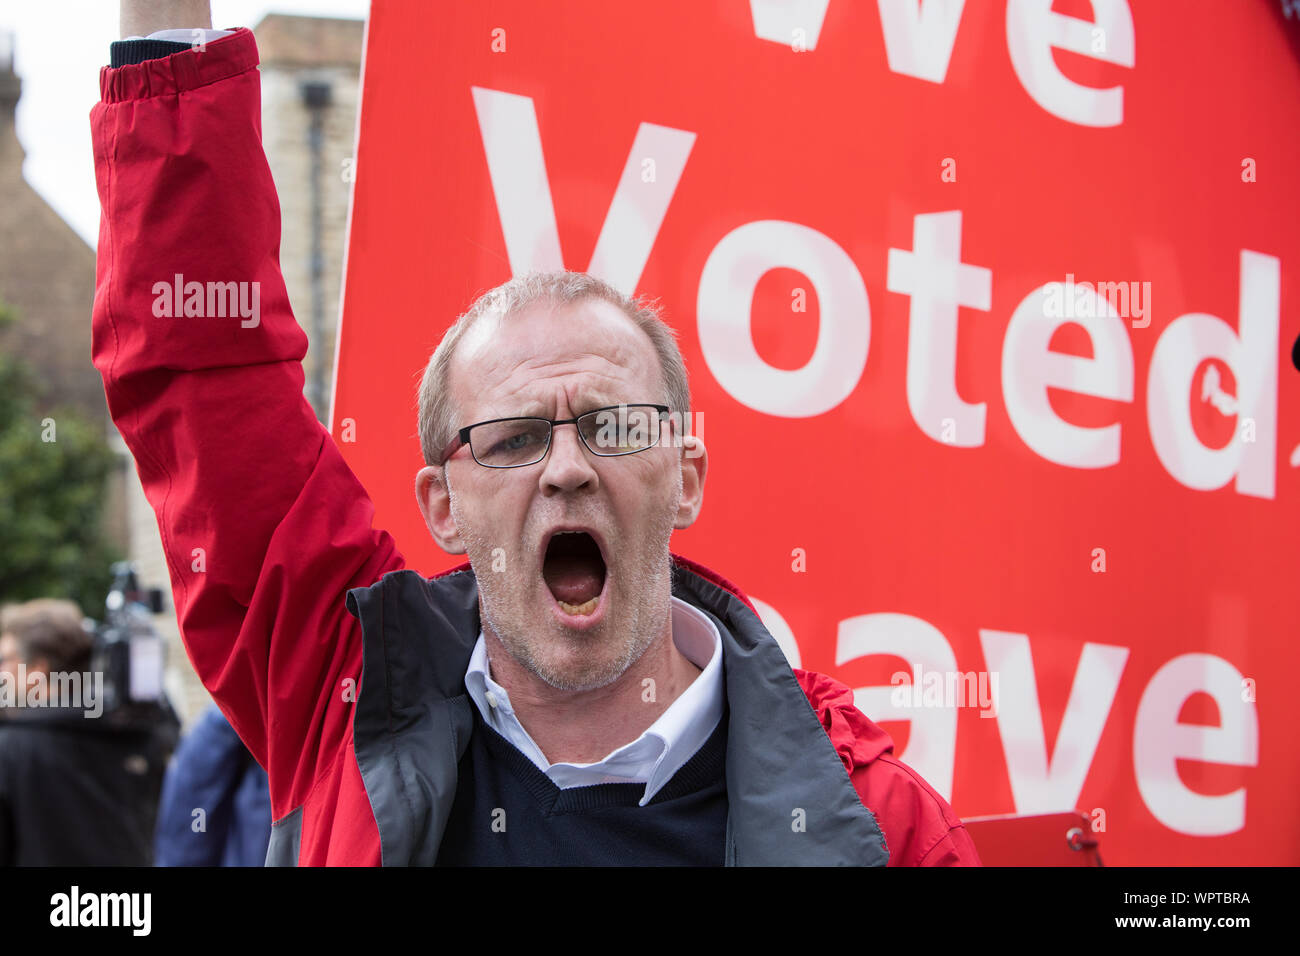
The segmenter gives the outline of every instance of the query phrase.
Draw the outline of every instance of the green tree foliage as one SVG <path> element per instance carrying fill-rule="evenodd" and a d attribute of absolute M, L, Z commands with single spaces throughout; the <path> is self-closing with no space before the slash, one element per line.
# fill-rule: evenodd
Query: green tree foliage
<path fill-rule="evenodd" d="M 18 357 L 0 352 L 0 604 L 45 596 L 75 599 L 87 615 L 102 616 L 104 598 L 111 579 L 110 563 L 120 557 L 104 538 L 102 518 L 106 483 L 116 459 L 102 431 L 71 408 L 46 409 L 38 407 L 31 373 Z M 0 304 L 0 326 L 14 320 Z"/>

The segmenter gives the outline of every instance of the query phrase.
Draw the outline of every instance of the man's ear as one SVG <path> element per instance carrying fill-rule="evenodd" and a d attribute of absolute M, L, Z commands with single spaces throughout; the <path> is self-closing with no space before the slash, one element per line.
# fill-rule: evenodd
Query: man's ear
<path fill-rule="evenodd" d="M 693 524 L 697 518 L 702 506 L 704 484 L 707 472 L 707 450 L 702 440 L 696 435 L 687 435 L 682 437 L 682 447 L 679 463 L 682 473 L 682 493 L 674 525 L 676 529 L 686 528 Z"/>
<path fill-rule="evenodd" d="M 445 466 L 426 466 L 417 472 L 415 486 L 417 502 L 428 530 L 433 538 L 443 550 L 450 554 L 466 554 L 466 547 L 462 542 L 450 509 L 450 500 L 444 473 Z"/>

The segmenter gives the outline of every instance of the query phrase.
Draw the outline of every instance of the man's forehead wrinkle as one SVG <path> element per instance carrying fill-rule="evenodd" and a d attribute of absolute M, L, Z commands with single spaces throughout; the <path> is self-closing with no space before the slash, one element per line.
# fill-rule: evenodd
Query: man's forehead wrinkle
<path fill-rule="evenodd" d="M 561 390 L 573 415 L 588 410 L 585 406 L 640 400 L 626 395 L 630 383 L 624 378 L 612 373 L 587 369 L 557 371 L 551 374 L 534 374 L 546 364 L 532 368 L 522 368 L 509 386 L 491 395 L 484 394 L 484 407 L 489 417 L 506 417 L 516 415 L 544 414 L 547 418 L 555 411 L 557 404 L 557 384 Z"/>
<path fill-rule="evenodd" d="M 559 357 L 542 359 L 533 355 L 493 356 L 477 380 L 475 391 L 478 398 L 474 405 L 481 409 L 477 419 L 539 413 L 555 407 L 557 382 L 563 388 L 567 402 L 583 404 L 628 401 L 650 401 L 649 397 L 627 395 L 629 389 L 641 389 L 633 370 L 606 355 L 594 351 L 580 350 Z M 624 349 L 611 349 L 615 353 L 623 353 Z"/>
<path fill-rule="evenodd" d="M 553 416 L 561 393 L 574 415 L 602 405 L 661 400 L 662 373 L 650 339 L 619 312 L 611 314 L 600 301 L 559 308 L 540 304 L 475 328 L 458 349 L 453 375 L 460 379 L 458 391 L 466 399 L 461 407 L 465 424 L 520 415 Z M 597 310 L 594 314 L 581 315 L 570 309 Z M 537 330 L 534 321 L 548 325 L 548 331 Z M 509 334 L 512 327 L 521 329 L 517 335 Z M 558 317 L 563 331 L 554 329 Z"/>

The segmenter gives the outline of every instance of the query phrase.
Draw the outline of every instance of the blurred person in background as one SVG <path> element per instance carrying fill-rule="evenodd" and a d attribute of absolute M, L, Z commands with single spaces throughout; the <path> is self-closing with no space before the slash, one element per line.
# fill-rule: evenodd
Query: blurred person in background
<path fill-rule="evenodd" d="M 218 707 L 211 704 L 181 742 L 164 780 L 155 841 L 155 864 L 159 866 L 262 866 L 265 862 L 271 831 L 271 808 L 268 777 L 264 769 L 258 765 Z"/>
<path fill-rule="evenodd" d="M 76 603 L 42 598 L 0 609 L 0 865 L 149 865 L 152 861 L 152 837 L 166 755 L 155 727 L 112 721 L 104 708 L 102 676 L 90 672 L 94 640 Z"/>

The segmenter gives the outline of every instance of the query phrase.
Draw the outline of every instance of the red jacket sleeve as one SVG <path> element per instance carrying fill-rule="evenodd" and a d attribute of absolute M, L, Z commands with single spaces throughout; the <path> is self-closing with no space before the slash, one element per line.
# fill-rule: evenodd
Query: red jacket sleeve
<path fill-rule="evenodd" d="M 252 33 L 245 28 L 196 50 L 101 72 L 101 100 L 91 112 L 96 175 L 102 209 L 93 315 L 93 359 L 104 380 L 110 412 L 135 459 L 144 489 L 158 519 L 183 640 L 200 678 L 270 778 L 273 815 L 280 818 L 301 804 L 347 743 L 361 665 L 360 626 L 345 612 L 344 593 L 403 566 L 392 538 L 372 527 L 373 505 L 302 395 L 306 338 L 292 315 L 278 264 L 280 209 L 261 142 L 259 61 Z"/>
<path fill-rule="evenodd" d="M 913 770 L 890 754 L 885 754 L 866 766 L 855 768 L 851 778 L 865 806 L 873 811 L 884 833 L 890 856 L 888 866 L 982 866 L 972 840 L 960 819 L 945 800 Z"/>
<path fill-rule="evenodd" d="M 872 811 L 885 838 L 889 866 L 982 866 L 975 847 L 961 820 L 948 803 L 919 774 L 894 756 L 892 738 L 854 706 L 853 692 L 847 685 L 820 673 L 796 669 L 794 673 L 836 749 L 864 806 Z"/>

